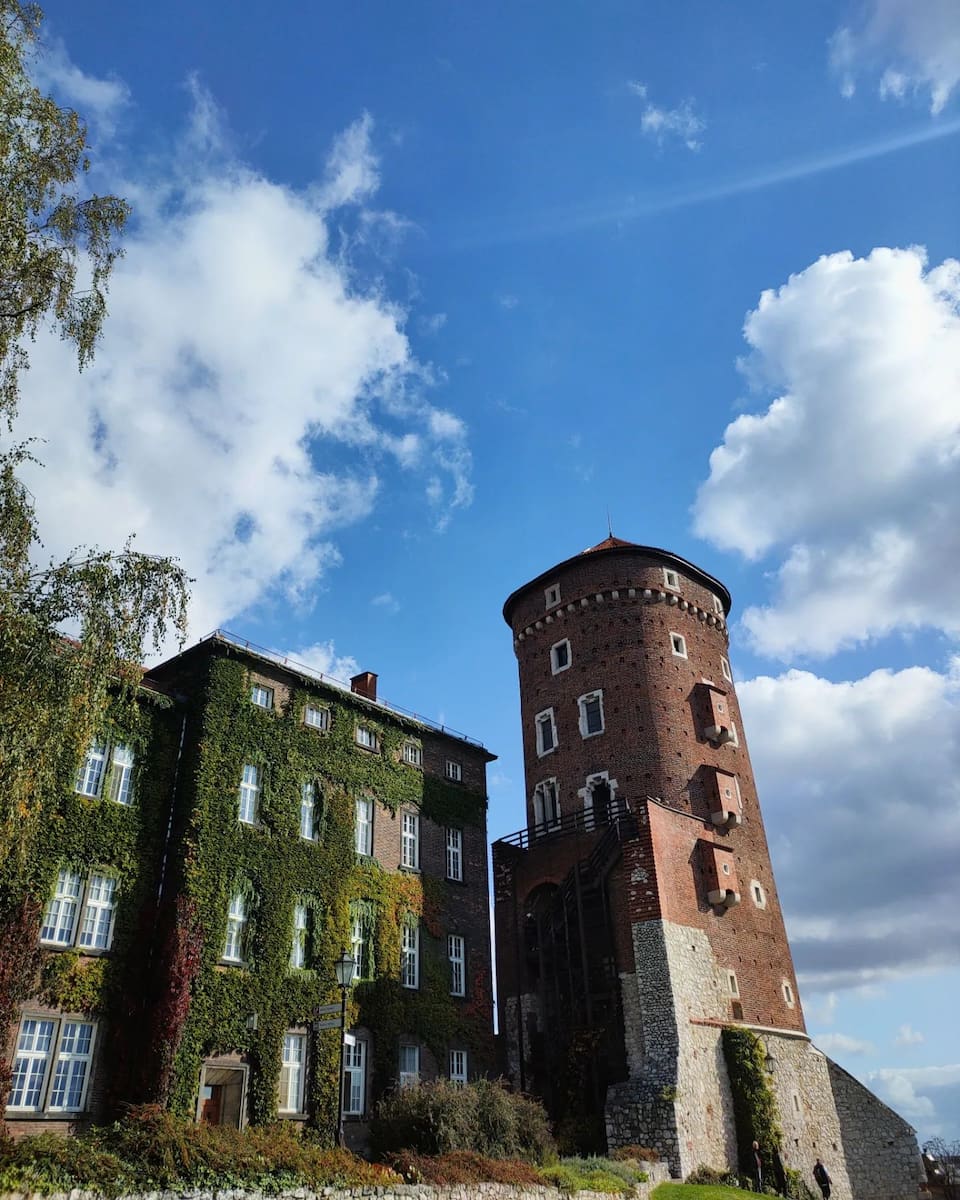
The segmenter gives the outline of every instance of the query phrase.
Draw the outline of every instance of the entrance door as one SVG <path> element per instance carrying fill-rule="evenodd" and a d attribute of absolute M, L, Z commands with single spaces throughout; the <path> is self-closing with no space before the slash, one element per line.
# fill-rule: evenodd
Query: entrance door
<path fill-rule="evenodd" d="M 214 1061 L 206 1063 L 203 1069 L 196 1118 L 203 1123 L 241 1128 L 245 1123 L 244 1119 L 246 1067 L 221 1066 Z"/>
<path fill-rule="evenodd" d="M 223 1085 L 205 1085 L 202 1089 L 200 1122 L 219 1126 L 221 1120 L 223 1097 Z"/>

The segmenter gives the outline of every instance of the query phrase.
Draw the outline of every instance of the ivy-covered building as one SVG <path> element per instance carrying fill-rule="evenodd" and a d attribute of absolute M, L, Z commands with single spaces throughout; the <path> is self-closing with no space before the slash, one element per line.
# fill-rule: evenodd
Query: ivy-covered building
<path fill-rule="evenodd" d="M 109 1116 L 121 1102 L 155 1101 L 200 1120 L 237 1125 L 283 1117 L 331 1128 L 337 1111 L 339 1030 L 315 1027 L 316 1008 L 340 1000 L 332 964 L 346 948 L 357 962 L 348 1000 L 344 1093 L 349 1136 L 385 1088 L 429 1077 L 473 1078 L 494 1067 L 486 839 L 486 765 L 493 757 L 479 743 L 378 701 L 374 674 L 357 675 L 348 690 L 276 656 L 218 632 L 148 673 L 129 728 L 106 729 L 79 765 L 65 770 L 61 795 L 53 798 L 30 884 L 37 897 L 35 926 L 23 936 L 41 951 L 35 986 L 6 1040 L 11 1082 L 5 1116 L 13 1133 L 52 1127 L 68 1129 Z"/>

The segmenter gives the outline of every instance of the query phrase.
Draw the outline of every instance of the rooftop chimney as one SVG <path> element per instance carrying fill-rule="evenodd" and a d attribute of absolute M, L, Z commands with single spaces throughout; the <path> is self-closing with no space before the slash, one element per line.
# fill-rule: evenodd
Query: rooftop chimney
<path fill-rule="evenodd" d="M 365 670 L 350 679 L 352 692 L 372 701 L 377 701 L 377 674 Z"/>

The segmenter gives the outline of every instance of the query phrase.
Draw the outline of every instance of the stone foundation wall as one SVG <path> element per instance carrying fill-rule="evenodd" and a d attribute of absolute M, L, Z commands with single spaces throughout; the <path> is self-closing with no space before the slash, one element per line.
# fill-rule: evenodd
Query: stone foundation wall
<path fill-rule="evenodd" d="M 845 1148 L 853 1200 L 916 1200 L 923 1175 L 915 1132 L 911 1126 L 883 1103 L 861 1083 L 831 1060 L 826 1059 L 830 1084 Z"/>
<path fill-rule="evenodd" d="M 291 1189 L 268 1195 L 258 1191 L 238 1189 L 218 1190 L 194 1190 L 187 1193 L 168 1191 L 130 1194 L 118 1200 L 205 1200 L 570 1200 L 567 1195 L 552 1187 L 484 1183 L 440 1186 L 422 1184 L 348 1188 L 324 1188 L 317 1192 L 304 1188 Z M 632 1194 L 633 1200 L 649 1200 L 651 1190 L 670 1176 L 663 1163 L 650 1163 L 643 1166 L 649 1177 L 648 1182 L 636 1186 Z M 102 1200 L 101 1194 L 95 1192 L 74 1190 L 69 1193 L 53 1193 L 44 1200 Z M 588 1191 L 577 1193 L 580 1200 L 611 1200 L 608 1194 Z M 2 1200 L 38 1200 L 33 1194 L 5 1193 Z"/>

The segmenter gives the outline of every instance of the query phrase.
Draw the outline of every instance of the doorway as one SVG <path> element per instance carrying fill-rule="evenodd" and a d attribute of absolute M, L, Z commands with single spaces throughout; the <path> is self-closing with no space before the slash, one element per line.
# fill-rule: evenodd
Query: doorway
<path fill-rule="evenodd" d="M 197 1120 L 201 1123 L 241 1128 L 245 1123 L 245 1111 L 247 1068 L 243 1066 L 222 1066 L 215 1063 L 208 1063 L 203 1066 L 198 1102 Z"/>

